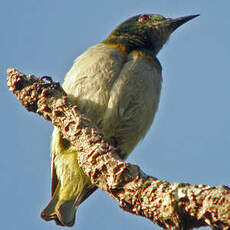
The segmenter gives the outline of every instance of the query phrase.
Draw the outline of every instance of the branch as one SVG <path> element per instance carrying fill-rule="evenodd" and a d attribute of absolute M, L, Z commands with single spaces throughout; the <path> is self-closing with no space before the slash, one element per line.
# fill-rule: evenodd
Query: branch
<path fill-rule="evenodd" d="M 214 187 L 207 185 L 193 185 L 182 183 L 169 183 L 147 175 L 137 166 L 120 160 L 119 155 L 119 150 L 114 147 L 105 141 L 102 133 L 86 116 L 81 113 L 76 105 L 72 105 L 59 83 L 54 83 L 50 77 L 37 78 L 32 75 L 26 76 L 15 69 L 9 69 L 7 72 L 7 82 L 9 90 L 13 92 L 27 110 L 34 112 L 42 116 L 60 129 L 64 137 L 70 141 L 79 151 L 78 157 L 79 165 L 90 178 L 91 182 L 110 195 L 118 201 L 122 209 L 129 212 L 149 219 L 164 229 L 190 229 L 195 227 L 208 226 L 214 229 L 230 229 L 230 188 L 226 186 Z"/>

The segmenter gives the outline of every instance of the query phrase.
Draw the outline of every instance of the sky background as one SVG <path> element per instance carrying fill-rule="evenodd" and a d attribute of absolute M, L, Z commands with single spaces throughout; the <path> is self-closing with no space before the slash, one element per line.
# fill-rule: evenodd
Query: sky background
<path fill-rule="evenodd" d="M 230 93 L 230 72 L 229 67 L 230 45 L 230 22 L 229 18 L 230 0 L 217 1 L 203 0 L 184 1 L 180 0 L 118 0 L 114 1 L 40 0 L 8 0 L 1 2 L 0 13 L 0 66 L 1 130 L 0 135 L 1 153 L 0 168 L 0 199 L 1 207 L 0 211 L 1 229 L 10 230 L 24 229 L 43 230 L 66 229 L 56 226 L 54 222 L 45 222 L 40 217 L 40 212 L 46 205 L 50 199 L 50 160 L 49 145 L 52 128 L 51 124 L 35 114 L 27 112 L 20 104 L 13 94 L 7 90 L 6 81 L 6 69 L 13 67 L 27 74 L 32 73 L 37 76 L 50 75 L 56 81 L 62 82 L 65 74 L 71 66 L 74 59 L 90 46 L 100 42 L 121 22 L 131 16 L 142 13 L 160 13 L 167 17 L 177 17 L 200 13 L 201 16 L 180 27 L 171 37 L 158 56 L 163 68 L 163 86 L 160 106 L 154 123 L 150 131 L 128 159 L 128 161 L 137 164 L 148 174 L 163 180 L 171 182 L 185 182 L 193 184 L 230 185 L 230 109 L 229 105 Z M 119 229 L 150 230 L 160 228 L 146 219 L 132 215 L 121 210 L 116 202 L 102 191 L 98 191 L 78 208 L 75 226 L 71 229 L 85 230 L 94 229 L 112 230 Z"/>

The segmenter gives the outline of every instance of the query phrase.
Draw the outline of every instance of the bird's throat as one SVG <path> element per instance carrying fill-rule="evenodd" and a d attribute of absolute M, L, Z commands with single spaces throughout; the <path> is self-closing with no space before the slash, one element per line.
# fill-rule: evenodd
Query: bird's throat
<path fill-rule="evenodd" d="M 131 35 L 127 33 L 121 34 L 115 34 L 113 33 L 109 35 L 107 39 L 102 42 L 103 43 L 107 45 L 116 47 L 120 47 L 121 51 L 128 53 L 132 52 L 133 50 L 137 50 L 145 48 L 148 49 L 152 49 L 151 44 L 147 43 L 144 38 L 144 35 L 142 39 L 140 37 L 133 34 Z"/>
<path fill-rule="evenodd" d="M 126 46 L 122 44 L 118 44 L 112 43 L 103 42 L 103 43 L 111 48 L 117 49 L 118 50 L 125 54 L 127 57 L 132 51 L 132 55 L 135 56 L 143 58 L 147 60 L 152 64 L 153 64 L 156 69 L 160 72 L 162 71 L 162 69 L 161 65 L 159 61 L 152 51 L 145 49 L 141 49 L 131 50 L 133 51 L 128 50 Z"/>
<path fill-rule="evenodd" d="M 128 51 L 126 46 L 122 44 L 111 43 L 103 42 L 102 43 L 112 48 L 118 49 L 120 51 L 126 55 L 128 55 Z"/>

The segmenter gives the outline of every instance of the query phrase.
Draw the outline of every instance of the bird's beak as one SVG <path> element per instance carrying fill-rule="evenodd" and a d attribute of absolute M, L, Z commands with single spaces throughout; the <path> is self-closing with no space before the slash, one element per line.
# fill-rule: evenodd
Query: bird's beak
<path fill-rule="evenodd" d="M 169 25 L 169 26 L 172 30 L 173 31 L 175 30 L 182 25 L 187 22 L 196 17 L 201 16 L 198 14 L 196 15 L 194 15 L 186 16 L 174 19 L 168 19 Z"/>

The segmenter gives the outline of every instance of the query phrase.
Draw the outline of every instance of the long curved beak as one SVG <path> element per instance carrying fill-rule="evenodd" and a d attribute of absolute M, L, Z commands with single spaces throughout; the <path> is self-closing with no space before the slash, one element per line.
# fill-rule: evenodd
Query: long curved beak
<path fill-rule="evenodd" d="M 186 16 L 174 19 L 169 19 L 170 29 L 171 27 L 172 31 L 176 30 L 176 29 L 185 23 L 191 20 L 192 19 L 197 17 L 201 15 L 198 14 L 196 15 L 194 15 Z"/>

